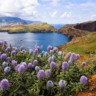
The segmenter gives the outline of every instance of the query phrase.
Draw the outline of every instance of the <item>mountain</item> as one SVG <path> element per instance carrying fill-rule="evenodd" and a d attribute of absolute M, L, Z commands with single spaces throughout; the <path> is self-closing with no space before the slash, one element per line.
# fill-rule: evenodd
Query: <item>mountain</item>
<path fill-rule="evenodd" d="M 0 18 L 0 27 L 4 26 L 8 26 L 13 24 L 17 25 L 15 24 L 29 24 L 36 23 L 40 23 L 40 21 L 36 21 L 24 20 L 18 17 L 14 17 L 5 16 L 1 17 Z"/>

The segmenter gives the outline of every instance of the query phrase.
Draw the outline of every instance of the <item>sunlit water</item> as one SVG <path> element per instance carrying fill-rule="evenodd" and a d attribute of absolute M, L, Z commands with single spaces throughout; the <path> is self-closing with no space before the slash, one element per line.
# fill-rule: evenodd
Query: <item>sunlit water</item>
<path fill-rule="evenodd" d="M 9 34 L 6 32 L 0 32 L 0 40 L 5 40 L 12 44 L 14 46 L 18 46 L 16 47 L 23 46 L 24 46 L 25 49 L 35 48 L 37 46 L 41 46 L 42 48 L 42 50 L 46 50 L 46 49 L 48 45 L 57 46 L 62 45 L 69 41 L 69 38 L 62 34 L 58 33 L 21 33 L 13 34 Z"/>

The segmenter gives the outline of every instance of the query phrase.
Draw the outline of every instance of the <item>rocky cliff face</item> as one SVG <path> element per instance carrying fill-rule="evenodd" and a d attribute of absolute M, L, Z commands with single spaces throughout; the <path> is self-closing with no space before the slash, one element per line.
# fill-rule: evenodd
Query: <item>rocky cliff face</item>
<path fill-rule="evenodd" d="M 84 35 L 85 34 L 89 32 L 93 32 L 96 31 L 96 21 L 90 21 L 92 22 L 87 22 L 75 24 L 72 24 L 66 25 L 60 29 L 58 31 L 66 35 L 70 38 L 72 39 L 73 38 L 79 37 Z"/>
<path fill-rule="evenodd" d="M 92 22 L 88 22 L 77 24 L 75 25 L 74 28 L 82 30 L 92 31 L 96 31 L 96 21 L 90 21 Z"/>
<path fill-rule="evenodd" d="M 62 33 L 67 36 L 71 39 L 82 36 L 86 33 L 85 32 L 81 30 L 74 28 L 74 25 L 66 25 L 57 31 L 61 32 L 59 33 Z"/>

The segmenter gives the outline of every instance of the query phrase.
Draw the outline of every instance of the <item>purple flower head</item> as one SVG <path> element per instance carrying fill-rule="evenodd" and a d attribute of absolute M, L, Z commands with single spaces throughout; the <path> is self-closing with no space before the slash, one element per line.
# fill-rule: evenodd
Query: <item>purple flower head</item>
<path fill-rule="evenodd" d="M 70 58 L 70 57 L 72 53 L 70 52 L 66 54 L 66 58 Z"/>
<path fill-rule="evenodd" d="M 17 70 L 20 74 L 21 73 L 25 72 L 25 68 L 26 69 L 24 65 L 22 64 L 21 63 Z"/>
<path fill-rule="evenodd" d="M 52 70 L 49 69 L 45 70 L 45 75 L 46 77 L 50 77 L 51 73 L 51 71 Z"/>
<path fill-rule="evenodd" d="M 15 50 L 17 53 L 18 49 L 17 47 L 13 47 L 12 50 Z"/>
<path fill-rule="evenodd" d="M 13 56 L 17 53 L 16 52 L 14 49 L 11 53 L 12 57 Z"/>
<path fill-rule="evenodd" d="M 51 57 L 53 61 L 55 60 L 56 56 L 52 55 L 52 57 Z"/>
<path fill-rule="evenodd" d="M 28 63 L 28 68 L 34 68 L 34 65 L 32 63 Z"/>
<path fill-rule="evenodd" d="M 4 50 L 7 52 L 11 51 L 11 49 L 12 48 L 8 47 Z"/>
<path fill-rule="evenodd" d="M 37 65 L 38 63 L 37 59 L 36 61 L 35 59 L 33 62 L 33 65 Z"/>
<path fill-rule="evenodd" d="M 44 52 L 44 56 L 48 57 L 47 56 L 49 55 L 48 52 Z"/>
<path fill-rule="evenodd" d="M 54 47 L 53 49 L 54 51 L 58 51 L 58 47 Z"/>
<path fill-rule="evenodd" d="M 76 54 L 77 60 L 80 58 L 80 55 L 78 54 Z"/>
<path fill-rule="evenodd" d="M 59 87 L 63 88 L 66 87 L 66 83 L 67 85 L 66 81 L 62 80 L 60 80 L 59 83 Z"/>
<path fill-rule="evenodd" d="M 86 66 L 86 62 L 82 62 L 82 66 Z"/>
<path fill-rule="evenodd" d="M 7 61 L 10 62 L 11 61 L 11 57 L 7 57 Z"/>
<path fill-rule="evenodd" d="M 41 58 L 41 55 L 36 56 L 39 58 Z"/>
<path fill-rule="evenodd" d="M 1 55 L 1 59 L 6 59 L 7 57 L 8 56 L 4 53 L 2 54 Z"/>
<path fill-rule="evenodd" d="M 6 79 L 2 79 L 0 83 L 0 89 L 3 90 L 8 90 L 9 86 L 9 81 Z"/>
<path fill-rule="evenodd" d="M 54 68 L 58 65 L 56 63 L 52 61 L 50 64 L 50 68 Z"/>
<path fill-rule="evenodd" d="M 48 60 L 49 63 L 53 62 L 52 61 L 52 57 L 49 57 Z"/>
<path fill-rule="evenodd" d="M 53 87 L 53 83 L 50 79 L 48 82 L 47 80 L 47 87 Z"/>
<path fill-rule="evenodd" d="M 48 45 L 47 49 L 49 52 L 52 48 L 52 46 L 50 45 Z"/>
<path fill-rule="evenodd" d="M 72 53 L 70 57 L 70 60 L 74 63 L 77 59 L 77 57 L 75 53 Z"/>
<path fill-rule="evenodd" d="M 37 48 L 33 51 L 35 55 L 36 54 L 38 53 L 38 49 Z"/>
<path fill-rule="evenodd" d="M 39 80 L 43 80 L 45 76 L 44 70 L 39 70 L 38 74 L 37 72 L 37 77 Z"/>
<path fill-rule="evenodd" d="M 29 49 L 29 54 L 32 54 L 33 53 L 33 49 Z"/>
<path fill-rule="evenodd" d="M 2 66 L 6 67 L 7 65 L 8 67 L 8 63 L 4 61 L 2 64 Z"/>
<path fill-rule="evenodd" d="M 37 73 L 40 69 L 40 67 L 39 66 L 35 66 L 35 71 L 37 71 Z"/>
<path fill-rule="evenodd" d="M 87 84 L 88 80 L 89 79 L 85 76 L 81 76 L 80 79 L 80 84 L 85 85 Z"/>
<path fill-rule="evenodd" d="M 11 69 L 10 67 L 5 67 L 4 70 L 5 73 L 9 73 Z"/>
<path fill-rule="evenodd" d="M 13 66 L 17 66 L 17 61 L 13 60 L 12 59 L 12 64 Z"/>
<path fill-rule="evenodd" d="M 60 56 L 64 55 L 63 54 L 63 52 L 59 51 L 58 54 Z"/>
<path fill-rule="evenodd" d="M 67 70 L 69 66 L 70 65 L 66 62 L 63 62 L 62 64 L 62 68 L 63 70 Z"/>
<path fill-rule="evenodd" d="M 50 54 L 53 54 L 54 52 L 54 50 L 50 50 Z"/>
<path fill-rule="evenodd" d="M 39 46 L 37 46 L 38 51 L 42 50 L 41 49 L 41 47 Z"/>
<path fill-rule="evenodd" d="M 0 41 L 0 46 L 3 45 L 3 41 Z"/>

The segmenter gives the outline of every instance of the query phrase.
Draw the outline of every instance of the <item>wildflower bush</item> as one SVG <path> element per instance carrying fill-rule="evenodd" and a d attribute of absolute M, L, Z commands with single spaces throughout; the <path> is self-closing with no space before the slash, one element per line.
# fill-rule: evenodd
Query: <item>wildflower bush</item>
<path fill-rule="evenodd" d="M 81 55 L 73 53 L 70 52 L 66 54 L 60 51 L 59 52 L 57 47 L 53 47 L 49 45 L 46 52 L 44 51 L 40 51 L 40 47 L 38 47 L 35 49 L 29 49 L 29 51 L 24 50 L 23 48 L 17 49 L 16 47 L 8 46 L 7 42 L 5 41 L 0 41 L 0 96 L 73 96 L 74 94 L 75 93 L 83 90 L 88 88 L 88 78 L 87 76 L 94 73 L 94 70 L 96 70 L 96 66 L 95 65 L 91 68 L 89 70 L 85 70 L 84 67 L 85 65 L 86 67 L 86 62 L 82 62 L 81 66 L 79 69 L 77 62 Z"/>

